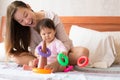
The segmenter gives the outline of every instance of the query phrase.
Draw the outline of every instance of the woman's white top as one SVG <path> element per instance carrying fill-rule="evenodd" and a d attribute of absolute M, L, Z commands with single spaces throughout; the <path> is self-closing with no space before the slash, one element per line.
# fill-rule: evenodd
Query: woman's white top
<path fill-rule="evenodd" d="M 60 19 L 57 14 L 56 14 L 53 12 L 49 11 L 45 11 L 45 18 L 48 18 L 52 19 L 55 25 L 56 29 L 56 38 L 60 40 L 61 42 L 62 40 L 62 42 L 65 46 L 68 51 L 69 51 L 71 47 L 73 47 L 72 41 L 71 41 L 66 33 L 64 26 L 60 20 Z M 35 48 L 42 40 L 42 39 L 38 33 L 37 34 L 37 30 L 36 32 L 32 27 L 31 30 L 31 39 L 30 50 L 33 54 L 35 49 Z"/>

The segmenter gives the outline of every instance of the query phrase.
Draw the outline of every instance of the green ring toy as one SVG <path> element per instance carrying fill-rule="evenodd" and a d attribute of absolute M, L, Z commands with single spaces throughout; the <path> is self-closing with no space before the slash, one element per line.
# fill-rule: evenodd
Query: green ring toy
<path fill-rule="evenodd" d="M 67 66 L 69 61 L 68 62 L 68 57 L 62 53 L 59 53 L 57 57 L 57 59 L 60 65 L 65 66 Z"/>

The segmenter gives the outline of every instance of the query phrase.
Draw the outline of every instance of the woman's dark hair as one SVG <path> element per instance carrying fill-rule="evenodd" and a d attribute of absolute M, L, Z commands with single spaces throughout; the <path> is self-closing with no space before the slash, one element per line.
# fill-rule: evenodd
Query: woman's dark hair
<path fill-rule="evenodd" d="M 28 48 L 30 44 L 30 40 L 31 36 L 30 31 L 30 27 L 25 27 L 21 25 L 15 20 L 14 21 L 14 17 L 13 17 L 15 13 L 19 7 L 25 8 L 29 8 L 28 7 L 24 2 L 20 1 L 16 1 L 12 2 L 8 7 L 7 10 L 6 28 L 5 45 L 6 52 L 8 56 L 13 55 L 17 55 L 21 53 L 22 52 L 28 52 Z"/>
<path fill-rule="evenodd" d="M 55 30 L 55 26 L 53 21 L 52 20 L 48 18 L 43 18 L 45 19 L 40 20 L 38 23 L 36 28 L 34 29 L 36 29 L 39 34 L 41 30 L 45 28 L 47 28 Z"/>

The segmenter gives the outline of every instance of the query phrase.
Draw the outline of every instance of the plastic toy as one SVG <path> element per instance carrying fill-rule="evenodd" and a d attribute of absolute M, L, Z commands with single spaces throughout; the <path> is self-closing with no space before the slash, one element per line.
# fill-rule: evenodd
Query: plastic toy
<path fill-rule="evenodd" d="M 49 69 L 43 69 L 37 68 L 33 68 L 32 71 L 36 73 L 46 74 L 50 74 L 51 72 L 51 70 Z"/>
<path fill-rule="evenodd" d="M 88 65 L 89 59 L 85 56 L 81 56 L 77 61 L 77 65 L 80 67 L 84 67 Z"/>
<path fill-rule="evenodd" d="M 67 56 L 62 53 L 59 53 L 57 57 L 57 59 L 60 65 L 65 66 L 67 66 L 69 61 Z"/>
<path fill-rule="evenodd" d="M 68 57 L 62 53 L 59 53 L 57 57 L 57 59 L 60 65 L 63 66 L 67 66 L 65 69 L 64 68 L 64 72 L 68 72 L 72 70 L 73 68 L 73 66 L 68 66 L 66 65 L 68 65 L 69 61 Z"/>
<path fill-rule="evenodd" d="M 73 68 L 73 66 L 68 66 L 65 70 L 64 68 L 64 72 L 68 72 L 72 70 Z"/>
<path fill-rule="evenodd" d="M 44 57 L 49 57 L 51 55 L 51 51 L 47 48 L 46 49 L 46 53 L 45 53 L 41 51 L 42 47 L 40 45 L 37 50 L 38 54 Z"/>
<path fill-rule="evenodd" d="M 42 68 L 40 69 L 44 68 L 45 65 L 47 65 L 47 57 L 41 56 L 40 54 L 41 58 L 39 56 L 38 58 L 39 62 L 38 60 L 38 68 Z M 42 45 L 40 50 L 38 50 L 42 52 L 40 53 L 47 54 L 47 52 L 46 41 L 43 41 L 43 45 Z"/>
<path fill-rule="evenodd" d="M 51 72 L 51 70 L 46 69 L 48 70 L 44 69 L 45 64 L 46 66 L 47 64 L 47 57 L 51 55 L 51 54 L 50 50 L 46 47 L 46 43 L 47 42 L 43 41 L 43 46 L 41 47 L 42 46 L 38 47 L 38 54 L 42 56 L 38 63 L 38 68 L 33 68 L 32 71 L 36 73 L 46 74 L 50 74 Z"/>
<path fill-rule="evenodd" d="M 23 68 L 24 70 L 32 70 L 33 72 L 35 72 L 35 73 L 41 73 L 41 74 L 50 74 L 51 73 L 51 70 L 48 69 L 43 69 L 44 67 L 47 64 L 47 56 L 48 56 L 48 53 L 47 56 L 46 55 L 42 57 L 42 59 L 38 62 L 38 65 L 39 67 L 38 68 L 33 68 L 31 66 L 28 66 L 28 65 L 23 65 Z M 51 53 L 48 49 L 46 50 L 46 43 L 44 42 L 42 47 L 39 47 L 38 49 L 41 50 L 39 51 L 40 52 L 40 54 L 44 55 L 43 54 L 46 54 L 47 51 L 49 51 L 49 57 Z M 40 51 L 41 51 L 41 52 Z M 46 57 L 45 57 L 46 56 Z M 40 62 L 41 61 L 41 62 Z"/>

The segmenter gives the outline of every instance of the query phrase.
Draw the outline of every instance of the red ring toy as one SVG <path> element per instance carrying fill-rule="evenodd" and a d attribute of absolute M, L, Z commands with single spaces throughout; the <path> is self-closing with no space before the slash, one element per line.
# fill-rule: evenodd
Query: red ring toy
<path fill-rule="evenodd" d="M 81 56 L 77 61 L 77 65 L 80 67 L 84 67 L 88 65 L 89 59 L 85 56 Z"/>
<path fill-rule="evenodd" d="M 33 68 L 32 71 L 36 73 L 45 74 L 50 74 L 52 71 L 49 69 L 43 69 L 37 68 Z"/>

